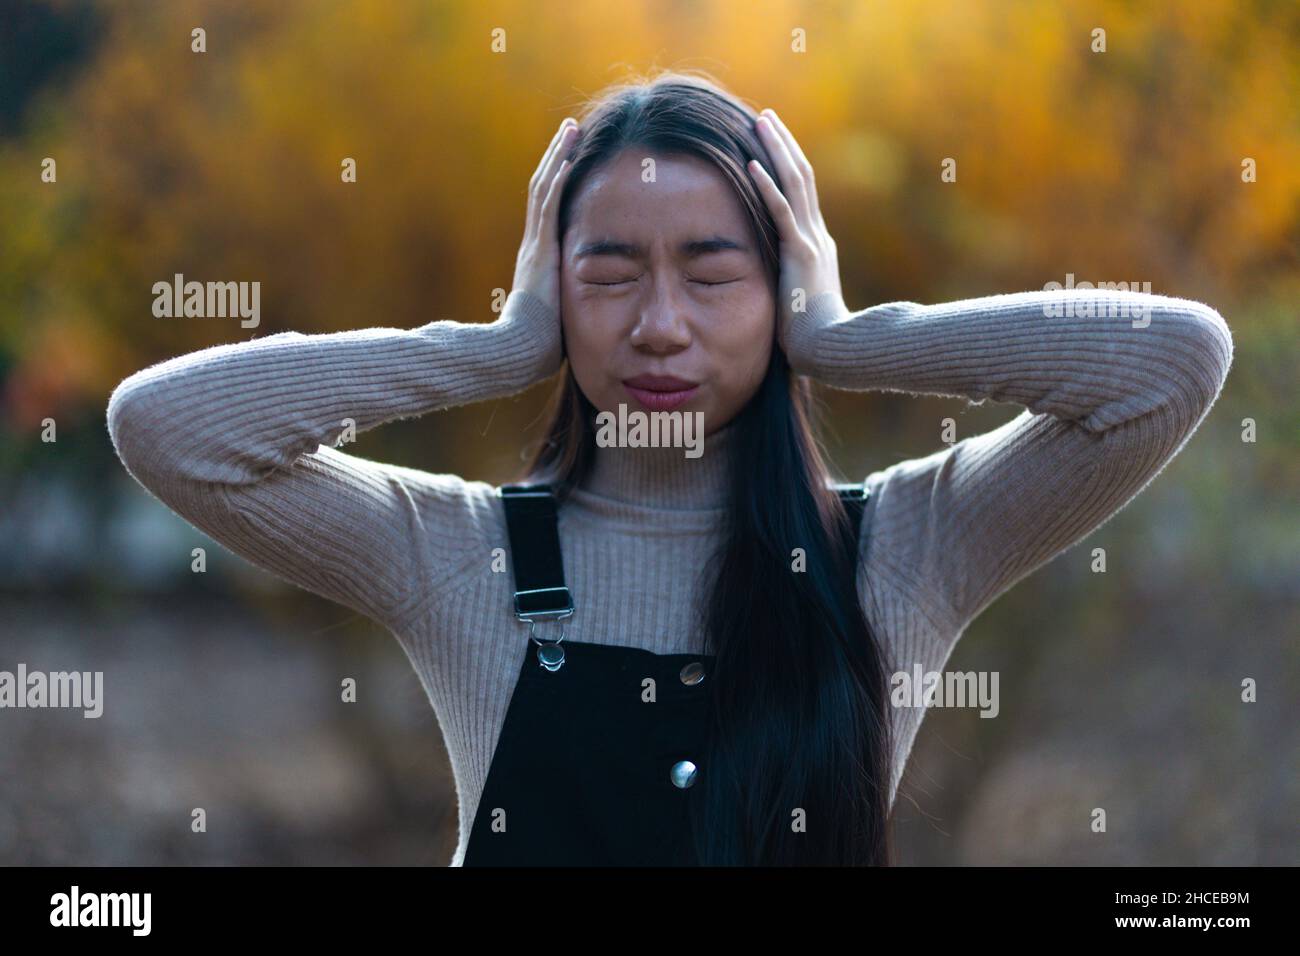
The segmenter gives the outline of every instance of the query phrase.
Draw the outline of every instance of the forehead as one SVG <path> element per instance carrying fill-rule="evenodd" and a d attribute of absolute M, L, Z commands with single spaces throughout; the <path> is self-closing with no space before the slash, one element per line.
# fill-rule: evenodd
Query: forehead
<path fill-rule="evenodd" d="M 570 242 L 606 237 L 637 243 L 655 236 L 671 241 L 721 234 L 748 244 L 750 228 L 739 199 L 722 173 L 713 164 L 694 156 L 657 153 L 632 147 L 590 175 L 574 197 L 566 240 Z M 646 159 L 654 159 L 654 181 L 643 181 Z"/>

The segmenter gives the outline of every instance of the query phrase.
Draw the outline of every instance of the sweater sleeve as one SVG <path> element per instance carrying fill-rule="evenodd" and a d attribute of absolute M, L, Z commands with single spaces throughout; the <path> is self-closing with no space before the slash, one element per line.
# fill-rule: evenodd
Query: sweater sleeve
<path fill-rule="evenodd" d="M 313 336 L 292 332 L 206 349 L 163 362 L 128 377 L 113 392 L 107 410 L 108 431 L 129 474 L 165 504 L 232 551 L 284 579 L 394 627 L 466 561 L 485 557 L 489 516 L 462 479 L 372 462 L 334 448 L 349 428 L 358 433 L 390 421 L 522 391 L 560 367 L 561 339 L 559 320 L 550 306 L 529 292 L 512 291 L 500 316 L 492 323 L 433 322 L 411 331 L 385 327 Z"/>
<path fill-rule="evenodd" d="M 901 462 L 869 478 L 876 498 L 871 533 L 863 538 L 862 573 L 882 573 L 933 621 L 944 622 L 952 640 L 993 600 L 1025 576 L 1098 528 L 1140 492 L 1181 449 L 1214 404 L 1232 363 L 1233 343 L 1228 327 L 1217 311 L 1191 300 L 1125 291 L 1075 289 L 1008 294 L 934 305 L 894 302 L 850 313 L 833 293 L 816 296 L 791 328 L 786 346 L 793 369 L 837 388 L 927 394 L 1020 404 L 1025 410 L 1001 427 L 967 438 L 929 456 Z"/>

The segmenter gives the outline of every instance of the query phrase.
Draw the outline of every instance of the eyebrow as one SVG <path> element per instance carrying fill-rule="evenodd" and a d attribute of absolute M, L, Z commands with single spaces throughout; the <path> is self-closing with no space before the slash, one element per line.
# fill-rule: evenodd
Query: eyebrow
<path fill-rule="evenodd" d="M 581 258 L 597 256 L 617 256 L 627 258 L 644 258 L 646 251 L 643 246 L 609 240 L 597 240 L 581 245 L 575 253 L 575 258 Z M 686 241 L 680 244 L 679 250 L 688 259 L 712 253 L 731 250 L 749 252 L 749 245 L 721 236 L 714 236 L 706 239 Z"/>

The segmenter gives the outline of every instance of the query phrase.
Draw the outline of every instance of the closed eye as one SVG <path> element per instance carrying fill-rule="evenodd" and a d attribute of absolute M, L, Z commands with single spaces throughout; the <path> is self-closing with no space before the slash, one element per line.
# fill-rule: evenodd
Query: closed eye
<path fill-rule="evenodd" d="M 590 280 L 585 280 L 587 284 L 592 285 L 611 287 L 627 284 L 637 281 L 634 279 L 630 279 L 611 282 L 601 282 Z M 740 281 L 738 278 L 731 280 L 714 281 L 694 280 L 688 280 L 694 283 L 705 286 L 720 286 L 734 283 Z"/>

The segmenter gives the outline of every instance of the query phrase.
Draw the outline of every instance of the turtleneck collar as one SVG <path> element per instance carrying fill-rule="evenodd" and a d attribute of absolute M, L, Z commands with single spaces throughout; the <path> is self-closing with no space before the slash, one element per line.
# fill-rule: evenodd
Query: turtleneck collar
<path fill-rule="evenodd" d="M 686 457 L 690 449 L 679 447 L 598 447 L 592 469 L 579 490 L 582 496 L 593 495 L 625 505 L 680 511 L 712 512 L 724 509 L 729 477 L 729 455 L 736 431 L 733 422 L 702 439 L 702 454 L 695 458 Z"/>

